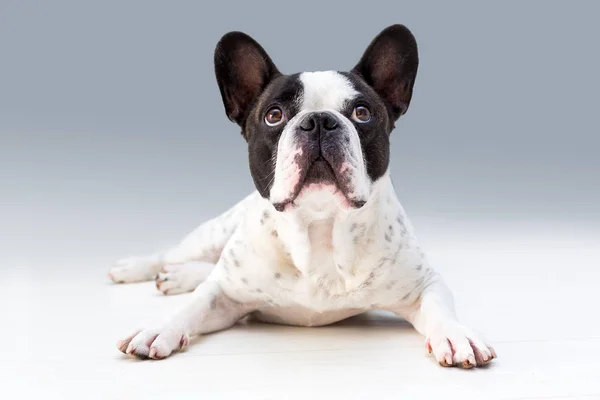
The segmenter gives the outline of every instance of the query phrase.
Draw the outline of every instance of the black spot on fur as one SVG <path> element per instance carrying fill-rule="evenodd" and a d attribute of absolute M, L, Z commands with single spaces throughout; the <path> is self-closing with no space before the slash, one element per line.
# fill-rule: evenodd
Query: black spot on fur
<path fill-rule="evenodd" d="M 400 234 L 401 237 L 405 237 L 408 232 L 407 231 L 406 224 L 405 226 L 404 221 L 401 215 L 398 215 L 396 219 L 397 224 L 398 222 Z"/>
<path fill-rule="evenodd" d="M 264 225 L 266 221 L 270 218 L 270 214 L 268 210 L 265 210 L 263 213 L 260 221 L 261 225 Z"/>
<path fill-rule="evenodd" d="M 376 272 L 372 271 L 371 272 L 367 278 L 360 286 L 363 288 L 365 288 L 371 285 L 373 282 L 375 278 L 375 273 Z"/>
<path fill-rule="evenodd" d="M 281 274 L 278 272 L 277 271 L 274 275 L 275 279 L 279 279 L 281 278 Z"/>
<path fill-rule="evenodd" d="M 386 263 L 390 261 L 390 259 L 386 257 L 384 257 L 380 259 L 376 268 L 377 269 L 381 269 Z"/>
<path fill-rule="evenodd" d="M 422 292 L 424 288 L 423 285 L 425 281 L 425 277 L 420 277 L 414 282 L 414 286 L 412 290 L 404 296 L 403 295 L 402 300 L 405 300 L 409 298 L 415 291 Z"/>

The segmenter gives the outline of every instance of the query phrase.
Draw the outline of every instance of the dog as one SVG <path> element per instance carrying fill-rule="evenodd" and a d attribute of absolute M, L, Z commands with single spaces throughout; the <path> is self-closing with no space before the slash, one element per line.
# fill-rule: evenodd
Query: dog
<path fill-rule="evenodd" d="M 354 68 L 348 72 L 328 71 L 282 74 L 262 46 L 244 32 L 230 32 L 221 37 L 214 52 L 215 75 L 227 117 L 239 126 L 248 146 L 249 166 L 256 190 L 224 214 L 199 226 L 174 247 L 153 255 L 122 259 L 110 270 L 109 277 L 118 283 L 156 279 L 157 287 L 166 294 L 193 292 L 188 304 L 161 323 L 128 336 L 117 343 L 119 351 L 142 358 L 162 359 L 187 346 L 190 337 L 226 329 L 248 315 L 264 322 L 300 326 L 324 326 L 370 310 L 388 310 L 408 320 L 425 338 L 425 345 L 440 365 L 467 368 L 486 365 L 497 355 L 485 338 L 457 321 L 451 292 L 429 263 L 414 234 L 414 230 L 396 194 L 389 173 L 390 145 L 388 141 L 398 119 L 408 111 L 419 64 L 417 43 L 411 31 L 403 25 L 391 25 L 379 33 L 370 43 Z M 202 261 L 216 265 L 208 272 L 185 263 Z"/>

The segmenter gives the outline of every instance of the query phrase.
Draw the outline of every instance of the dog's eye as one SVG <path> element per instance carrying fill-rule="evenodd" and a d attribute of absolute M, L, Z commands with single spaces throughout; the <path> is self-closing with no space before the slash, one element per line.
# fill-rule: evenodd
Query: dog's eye
<path fill-rule="evenodd" d="M 265 121 L 267 125 L 272 126 L 276 126 L 283 122 L 283 112 L 280 108 L 276 107 L 273 107 L 268 110 L 265 116 Z"/>
<path fill-rule="evenodd" d="M 371 118 L 371 113 L 367 107 L 363 106 L 356 106 L 354 110 L 352 115 L 352 119 L 356 121 L 356 122 L 363 123 L 369 122 Z"/>

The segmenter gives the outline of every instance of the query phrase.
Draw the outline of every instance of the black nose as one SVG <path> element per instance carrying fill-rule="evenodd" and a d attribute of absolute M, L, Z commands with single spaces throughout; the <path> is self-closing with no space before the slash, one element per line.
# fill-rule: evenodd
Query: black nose
<path fill-rule="evenodd" d="M 321 112 L 319 113 L 313 113 L 305 117 L 303 121 L 300 124 L 300 128 L 305 131 L 309 132 L 314 130 L 318 127 L 329 131 L 336 129 L 338 126 L 338 122 L 336 117 L 332 114 L 328 112 Z"/>
<path fill-rule="evenodd" d="M 300 128 L 305 131 L 312 131 L 315 129 L 316 125 L 314 116 L 310 115 L 303 119 L 300 124 Z"/>

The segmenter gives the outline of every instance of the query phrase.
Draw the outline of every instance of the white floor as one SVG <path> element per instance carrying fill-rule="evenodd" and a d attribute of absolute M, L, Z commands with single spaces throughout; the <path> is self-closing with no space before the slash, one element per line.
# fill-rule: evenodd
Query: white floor
<path fill-rule="evenodd" d="M 600 398 L 600 231 L 547 223 L 515 228 L 514 224 L 490 226 L 483 224 L 464 225 L 457 231 L 434 224 L 419 230 L 430 257 L 454 291 L 461 319 L 484 333 L 493 343 L 499 356 L 487 369 L 463 370 L 441 368 L 425 350 L 422 339 L 407 323 L 386 314 L 365 315 L 325 328 L 296 328 L 244 323 L 230 330 L 199 338 L 184 352 L 162 361 L 137 361 L 120 354 L 115 347 L 116 340 L 148 319 L 186 301 L 188 295 L 165 297 L 159 294 L 151 283 L 113 286 L 106 277 L 105 260 L 90 260 L 90 266 L 75 265 L 82 260 L 70 260 L 54 261 L 51 265 L 12 269 L 0 281 L 2 320 L 0 335 L 0 399 L 34 398 L 81 399 L 193 398 L 198 399 L 374 399 L 456 398 L 461 399 Z"/>

